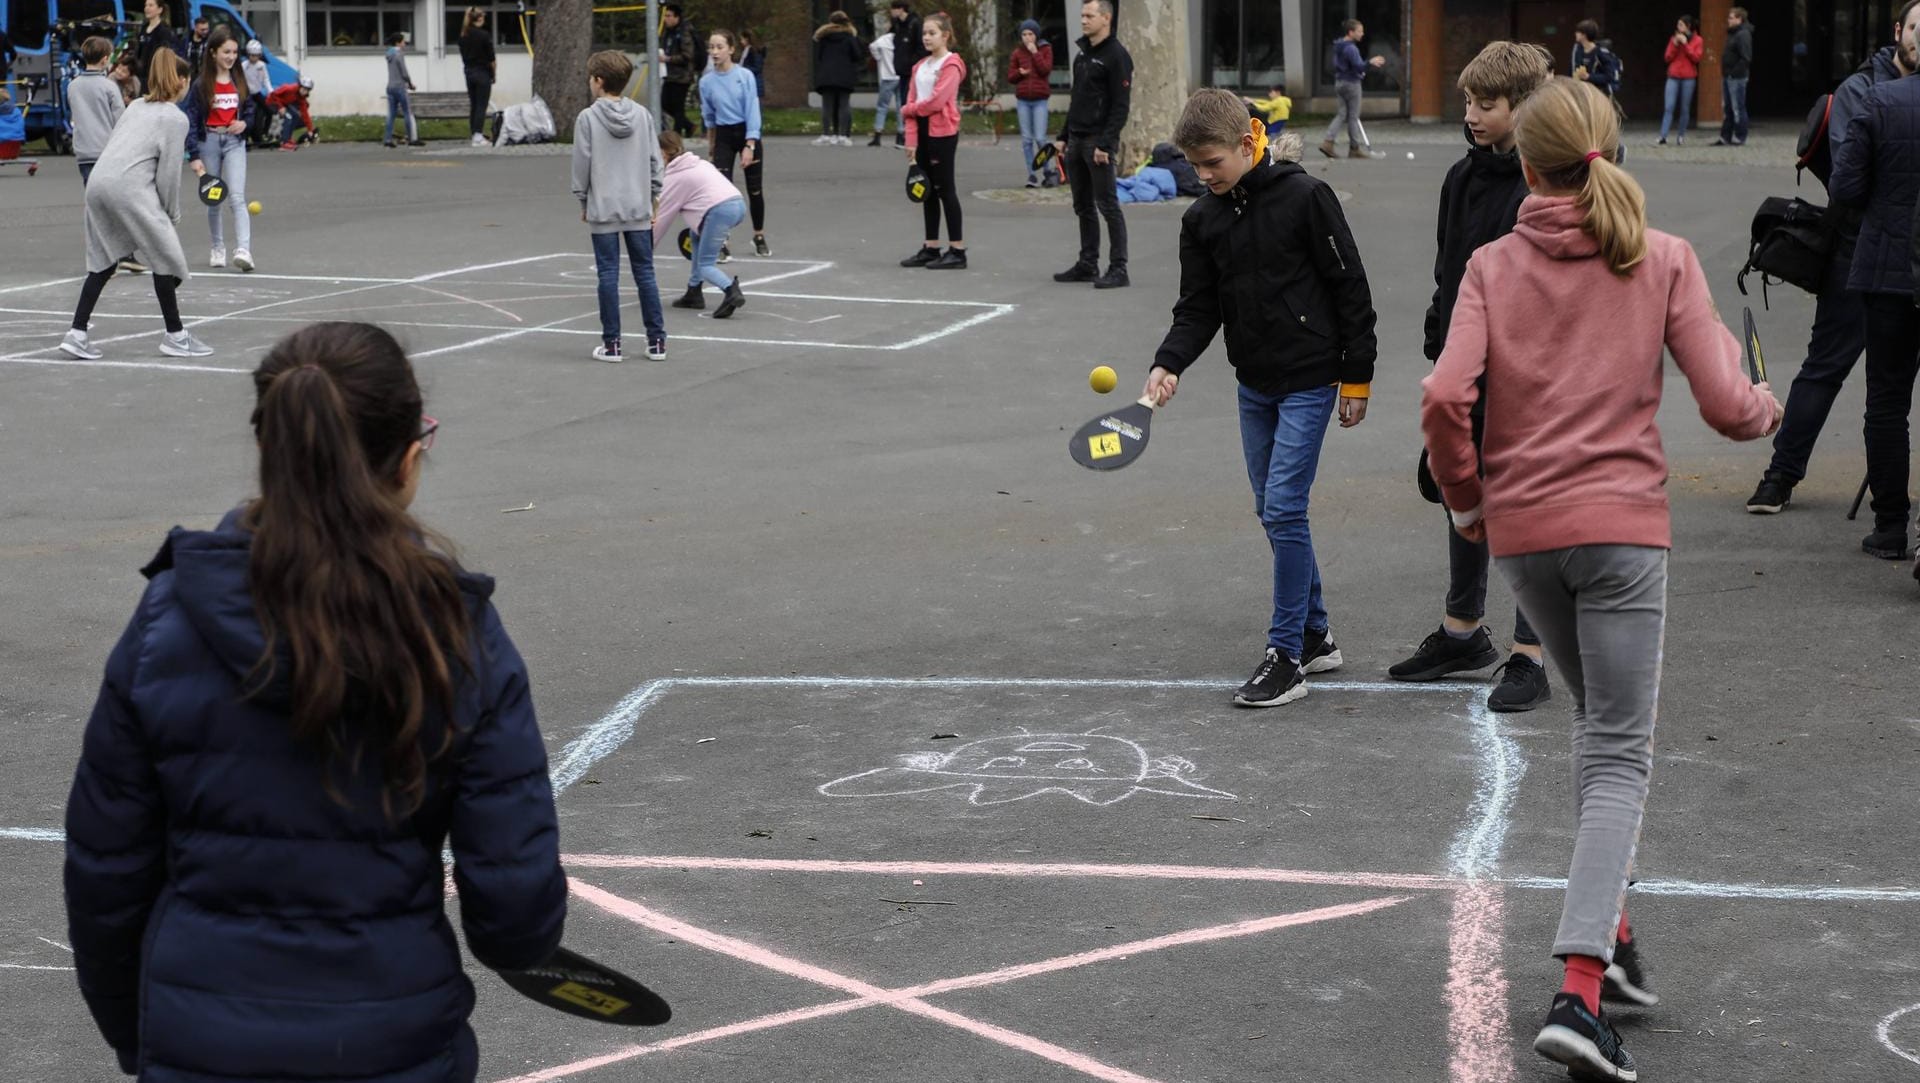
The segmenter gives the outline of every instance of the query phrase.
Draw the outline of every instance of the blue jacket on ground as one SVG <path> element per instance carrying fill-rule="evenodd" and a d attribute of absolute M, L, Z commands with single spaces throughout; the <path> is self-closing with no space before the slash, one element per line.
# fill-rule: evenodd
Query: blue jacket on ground
<path fill-rule="evenodd" d="M 251 536 L 237 525 L 237 511 L 210 532 L 175 528 L 145 574 L 151 582 L 108 662 L 68 804 L 65 884 L 71 941 L 82 994 L 124 1071 L 151 1083 L 217 1083 L 336 1080 L 357 1083 L 465 1083 L 477 1074 L 477 1043 L 466 1021 L 475 1000 L 444 905 L 442 848 L 450 838 L 465 938 L 476 959 L 493 968 L 523 967 L 545 958 L 560 941 L 567 902 L 552 793 L 524 666 L 490 602 L 492 579 L 462 572 L 458 578 L 471 615 L 473 671 L 457 685 L 453 746 L 430 765 L 424 804 L 413 816 L 390 823 L 383 811 L 378 763 L 334 776 L 345 805 L 325 793 L 319 758 L 288 733 L 289 659 L 281 658 L 274 681 L 250 701 L 241 691 L 265 644 L 247 582 Z M 436 749 L 446 722 L 431 712 L 421 740 Z"/>
<path fill-rule="evenodd" d="M 1335 82 L 1362 81 L 1367 72 L 1368 66 L 1361 53 L 1357 44 L 1348 38 L 1342 37 L 1333 43 L 1332 64 Z"/>
<path fill-rule="evenodd" d="M 1843 139 L 1835 145 L 1829 192 L 1836 203 L 1866 207 L 1847 287 L 1870 293 L 1911 294 L 1915 287 L 1911 258 L 1916 200 L 1920 198 L 1920 78 L 1908 77 L 1874 83 L 1848 121 Z"/>

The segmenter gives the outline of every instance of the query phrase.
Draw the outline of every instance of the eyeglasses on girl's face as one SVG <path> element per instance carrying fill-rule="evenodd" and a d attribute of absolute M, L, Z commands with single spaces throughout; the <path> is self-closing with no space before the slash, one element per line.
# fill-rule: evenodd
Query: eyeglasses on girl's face
<path fill-rule="evenodd" d="M 431 450 L 440 424 L 436 419 L 423 415 L 422 420 L 422 429 L 416 440 L 423 451 Z"/>

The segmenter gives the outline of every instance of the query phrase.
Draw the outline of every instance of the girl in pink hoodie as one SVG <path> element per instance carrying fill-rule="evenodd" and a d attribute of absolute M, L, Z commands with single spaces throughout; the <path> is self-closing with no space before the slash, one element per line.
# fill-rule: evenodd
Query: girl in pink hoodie
<path fill-rule="evenodd" d="M 967 268 L 960 199 L 953 169 L 959 136 L 960 120 L 958 92 L 967 75 L 966 63 L 952 50 L 953 28 L 948 15 L 936 12 L 924 18 L 921 38 L 929 54 L 917 62 L 907 80 L 901 113 L 908 161 L 924 169 L 931 187 L 923 206 L 925 241 L 923 247 L 901 262 L 901 267 L 922 267 L 938 270 Z M 944 208 L 949 245 L 943 254 L 938 237 Z"/>
<path fill-rule="evenodd" d="M 1587 84 L 1556 77 L 1530 97 L 1518 113 L 1518 147 L 1529 189 L 1512 233 L 1477 250 L 1468 264 L 1442 355 L 1426 381 L 1422 420 L 1432 470 L 1457 529 L 1468 540 L 1484 540 L 1574 697 L 1573 762 L 1578 830 L 1553 954 L 1564 960 L 1567 976 L 1534 1047 L 1581 1078 L 1637 1080 L 1633 1062 L 1600 1012 L 1601 996 L 1652 1005 L 1623 901 L 1647 797 L 1662 651 L 1670 528 L 1665 459 L 1655 415 L 1663 394 L 1663 349 L 1672 353 L 1708 424 L 1733 439 L 1756 439 L 1775 430 L 1783 411 L 1766 384 L 1750 385 L 1740 368 L 1740 346 L 1719 318 L 1697 259 L 1685 240 L 1646 228 L 1643 190 L 1617 163 L 1620 129 L 1607 97 Z M 1469 410 L 1485 396 L 1484 479 L 1476 464 Z M 1573 343 L 1604 343 L 1597 352 Z"/>
<path fill-rule="evenodd" d="M 707 160 L 686 152 L 682 138 L 670 128 L 659 132 L 658 141 L 665 164 L 662 189 L 653 219 L 653 234 L 656 251 L 675 220 L 684 216 L 694 242 L 692 257 L 693 269 L 685 296 L 670 303 L 675 308 L 704 310 L 703 281 L 723 290 L 723 299 L 713 315 L 715 319 L 727 319 L 745 303 L 738 277 L 730 278 L 717 269 L 717 261 L 731 229 L 737 227 L 746 216 L 746 205 L 732 182 Z"/>

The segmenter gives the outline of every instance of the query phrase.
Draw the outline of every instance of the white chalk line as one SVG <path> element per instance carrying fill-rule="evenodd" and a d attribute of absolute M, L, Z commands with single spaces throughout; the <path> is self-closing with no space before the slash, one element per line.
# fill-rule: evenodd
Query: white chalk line
<path fill-rule="evenodd" d="M 1808 885 L 1776 885 L 1646 879 L 1635 881 L 1629 890 L 1633 894 L 1679 897 L 1828 902 L 1920 902 L 1920 889 L 1878 887 L 1866 888 Z M 1565 890 L 1566 879 L 1554 877 L 1517 876 L 1497 878 L 1500 883 L 1525 889 Z"/>
<path fill-rule="evenodd" d="M 1469 821 L 1449 850 L 1449 869 L 1458 877 L 1472 879 L 1489 876 L 1496 870 L 1521 779 L 1525 772 L 1525 759 L 1517 744 L 1503 732 L 1496 714 L 1487 707 L 1482 697 L 1472 696 L 1467 711 L 1471 740 L 1479 756 L 1479 771 Z"/>
<path fill-rule="evenodd" d="M 8 963 L 0 963 L 0 969 L 36 971 L 62 971 L 69 972 L 74 971 L 76 967 L 68 966 L 36 965 Z"/>
<path fill-rule="evenodd" d="M 1891 1031 L 1893 1024 L 1901 1018 L 1909 1014 L 1920 1010 L 1920 1002 L 1891 1012 L 1880 1020 L 1876 1028 L 1876 1037 L 1887 1050 L 1897 1056 L 1916 1065 L 1920 1065 L 1920 1054 L 1902 1048 L 1892 1040 Z"/>
<path fill-rule="evenodd" d="M 70 285 L 84 281 L 85 275 L 44 281 L 42 282 L 0 288 L 0 294 L 5 294 L 52 288 L 57 286 Z"/>

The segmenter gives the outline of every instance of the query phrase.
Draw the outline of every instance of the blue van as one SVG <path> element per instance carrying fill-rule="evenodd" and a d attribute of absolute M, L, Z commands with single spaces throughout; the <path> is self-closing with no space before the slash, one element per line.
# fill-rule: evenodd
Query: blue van
<path fill-rule="evenodd" d="M 80 71 L 79 45 L 89 36 L 103 36 L 115 41 L 116 52 L 133 46 L 144 20 L 135 0 L 0 0 L 0 25 L 18 52 L 6 86 L 25 118 L 28 140 L 43 139 L 53 153 L 72 153 L 71 126 L 66 107 L 66 86 Z M 173 5 L 172 17 L 177 37 L 184 43 L 191 35 L 191 23 L 198 17 L 206 17 L 214 26 L 229 25 L 241 43 L 257 37 L 238 11 L 222 0 L 184 0 Z M 274 86 L 296 80 L 298 71 L 268 49 L 264 55 Z"/>

